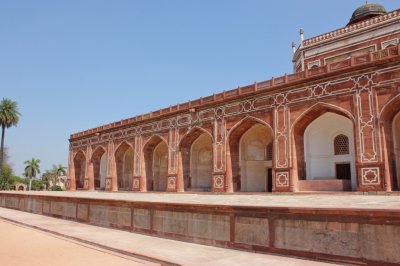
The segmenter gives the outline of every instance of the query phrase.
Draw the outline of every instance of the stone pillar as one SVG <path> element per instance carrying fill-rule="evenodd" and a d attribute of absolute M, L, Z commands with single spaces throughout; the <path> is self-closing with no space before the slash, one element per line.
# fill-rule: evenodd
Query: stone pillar
<path fill-rule="evenodd" d="M 147 192 L 147 187 L 146 170 L 146 166 L 147 162 L 145 162 L 144 152 L 142 147 L 140 154 L 140 166 L 141 164 L 140 171 L 141 175 L 140 176 L 140 182 L 139 184 L 140 188 L 140 192 Z"/>
<path fill-rule="evenodd" d="M 114 145 L 113 141 L 109 141 L 107 151 L 108 156 L 107 157 L 107 166 L 106 185 L 105 190 L 108 191 L 116 191 L 118 190 L 117 183 L 117 178 L 116 167 L 115 156 Z"/>
<path fill-rule="evenodd" d="M 290 137 L 290 142 L 291 160 L 291 172 L 290 170 L 291 182 L 292 186 L 291 189 L 294 193 L 295 192 L 299 191 L 298 182 L 299 184 L 298 169 L 297 158 L 297 154 L 296 150 L 294 134 L 292 133 Z"/>
<path fill-rule="evenodd" d="M 224 118 L 224 112 L 223 107 L 216 109 L 215 113 L 214 124 L 214 133 L 213 140 L 214 138 L 213 147 L 213 164 L 214 166 L 213 173 L 212 192 L 224 192 L 226 188 L 225 182 L 226 166 L 225 162 L 226 156 L 225 152 L 226 144 L 226 122 Z"/>
<path fill-rule="evenodd" d="M 92 146 L 88 145 L 86 148 L 86 158 L 85 173 L 85 177 L 83 183 L 83 188 L 86 190 L 94 191 L 94 174 L 92 158 Z"/>
<path fill-rule="evenodd" d="M 225 181 L 225 188 L 226 192 L 232 193 L 233 191 L 233 184 L 232 167 L 232 163 L 231 158 L 230 147 L 228 142 L 227 140 L 226 147 L 226 151 L 225 149 L 226 155 L 226 162 Z"/>
<path fill-rule="evenodd" d="M 75 171 L 74 158 L 74 154 L 73 150 L 70 149 L 69 151 L 68 168 L 68 177 L 66 186 L 68 190 L 73 191 L 77 190 L 76 189 Z"/>
<path fill-rule="evenodd" d="M 383 123 L 380 128 L 381 130 L 382 142 L 382 146 L 384 166 L 384 176 L 386 187 L 386 191 L 392 191 L 392 181 L 390 172 L 389 153 L 387 146 L 387 136 L 385 133 L 385 129 Z"/>
<path fill-rule="evenodd" d="M 90 191 L 94 191 L 94 166 L 92 161 L 90 160 L 88 168 L 88 190 Z"/>
<path fill-rule="evenodd" d="M 134 167 L 132 185 L 132 191 L 141 191 L 141 172 L 142 168 L 141 164 L 142 164 L 141 158 L 143 155 L 142 142 L 142 138 L 139 134 L 135 136 L 134 149 Z"/>
<path fill-rule="evenodd" d="M 90 184 L 92 178 L 93 180 L 93 186 L 94 186 L 93 167 L 93 165 L 91 161 L 92 150 L 90 145 L 89 144 L 86 148 L 85 163 L 85 169 L 84 184 L 83 188 L 86 190 L 90 190 Z"/>
<path fill-rule="evenodd" d="M 178 183 L 177 179 L 179 164 L 179 153 L 178 149 L 179 141 L 179 131 L 177 127 L 172 127 L 169 132 L 168 155 L 168 164 L 167 187 L 167 192 L 176 192 L 178 191 L 177 187 L 177 183 Z M 182 168 L 182 162 L 180 162 L 181 164 L 180 168 Z M 179 191 L 183 193 L 183 190 Z"/>
<path fill-rule="evenodd" d="M 182 157 L 182 153 L 180 150 L 178 153 L 177 163 L 178 163 L 177 167 L 176 184 L 176 191 L 179 192 L 184 192 L 184 183 L 183 172 Z"/>
<path fill-rule="evenodd" d="M 273 183 L 273 192 L 288 192 L 294 190 L 293 186 L 293 182 L 291 182 L 290 173 L 290 167 L 289 160 L 290 156 L 289 141 L 289 131 L 290 123 L 289 125 L 290 118 L 288 109 L 284 102 L 284 99 L 277 95 L 276 103 L 277 101 L 277 105 L 274 110 L 274 149 L 273 156 L 274 154 L 273 163 Z M 292 166 L 294 163 L 298 163 L 293 161 Z"/>
<path fill-rule="evenodd" d="M 357 177 L 357 191 L 380 191 L 385 190 L 384 165 L 382 161 L 379 157 L 378 148 L 379 143 L 377 136 L 377 129 L 379 129 L 377 121 L 375 94 L 372 88 L 373 81 L 370 75 L 365 75 L 358 78 L 358 83 L 360 86 L 356 92 L 357 106 L 357 121 L 356 140 L 358 152 L 358 156 L 356 165 Z"/>

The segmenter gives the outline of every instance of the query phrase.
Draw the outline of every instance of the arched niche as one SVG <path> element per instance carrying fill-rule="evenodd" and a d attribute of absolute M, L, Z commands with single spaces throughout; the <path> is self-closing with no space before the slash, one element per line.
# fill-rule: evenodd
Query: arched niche
<path fill-rule="evenodd" d="M 392 127 L 393 145 L 394 162 L 393 164 L 395 167 L 395 172 L 394 170 L 395 176 L 395 183 L 397 190 L 399 190 L 400 178 L 400 112 L 398 112 L 395 116 L 392 123 Z"/>
<path fill-rule="evenodd" d="M 83 152 L 82 151 L 78 151 L 74 158 L 75 176 L 76 188 L 78 189 L 82 189 L 84 186 L 84 182 L 86 167 L 86 158 Z"/>
<path fill-rule="evenodd" d="M 107 158 L 105 149 L 102 147 L 98 147 L 94 152 L 92 156 L 93 169 L 94 179 L 94 185 L 95 189 L 99 189 L 104 190 L 105 188 L 106 168 Z"/>
<path fill-rule="evenodd" d="M 306 169 L 304 179 L 307 180 L 332 180 L 341 179 L 350 181 L 352 190 L 356 190 L 357 186 L 356 181 L 355 152 L 354 137 L 354 126 L 352 121 L 347 117 L 331 112 L 327 112 L 322 114 L 309 123 L 305 129 L 303 138 L 304 148 L 304 157 Z"/>
<path fill-rule="evenodd" d="M 117 174 L 117 182 L 119 190 L 132 190 L 133 174 L 134 152 L 133 148 L 124 141 L 117 149 L 115 153 L 116 166 Z"/>
<path fill-rule="evenodd" d="M 185 191 L 211 191 L 212 187 L 212 168 L 213 159 L 212 144 L 212 137 L 202 129 L 194 128 L 182 138 L 179 148 L 182 156 L 182 166 Z"/>
<path fill-rule="evenodd" d="M 272 180 L 272 168 L 273 164 L 272 159 L 272 148 L 273 134 L 271 128 L 255 119 L 247 118 L 240 122 L 241 123 L 233 128 L 229 135 L 229 143 L 231 158 L 233 183 L 234 185 L 234 191 L 251 192 L 263 192 L 272 191 L 273 187 Z"/>
<path fill-rule="evenodd" d="M 166 191 L 167 185 L 168 163 L 168 146 L 166 142 L 158 136 L 153 136 L 146 144 L 144 148 L 145 169 L 146 175 L 146 181 L 147 191 Z"/>

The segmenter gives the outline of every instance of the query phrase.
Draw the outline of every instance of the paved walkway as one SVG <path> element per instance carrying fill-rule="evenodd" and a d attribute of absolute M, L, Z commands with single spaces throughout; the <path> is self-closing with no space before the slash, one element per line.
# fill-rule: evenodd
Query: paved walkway
<path fill-rule="evenodd" d="M 112 252 L 103 249 L 67 239 L 37 230 L 8 222 L 0 221 L 0 257 L 2 266 L 17 266 L 40 265 L 65 266 L 74 266 L 78 265 L 93 266 L 141 266 L 160 265 L 153 263 Z"/>
<path fill-rule="evenodd" d="M 29 232 L 24 232 L 22 237 L 19 231 L 15 227 L 9 229 L 7 238 L 2 236 L 0 239 L 0 246 L 3 248 L 8 245 L 8 249 L 20 251 L 18 241 L 9 241 L 8 237 L 12 238 L 13 234 L 17 239 L 31 239 L 26 244 L 33 247 L 44 241 L 44 233 L 31 229 L 34 228 L 59 236 L 76 241 L 82 242 L 88 245 L 111 251 L 128 256 L 128 255 L 146 260 L 152 260 L 167 265 L 216 265 L 220 266 L 227 265 L 231 266 L 240 265 L 280 265 L 301 266 L 334 265 L 331 264 L 288 257 L 247 252 L 195 244 L 160 238 L 100 227 L 29 213 L 4 208 L 0 208 L 0 219 L 22 225 L 30 227 Z M 60 265 L 53 262 L 68 254 L 85 258 L 89 251 L 82 248 L 81 253 L 75 253 L 67 249 L 65 252 L 57 253 L 47 252 L 50 259 L 39 263 L 26 264 L 18 264 L 16 260 L 12 260 L 12 254 L 7 252 L 2 254 L 0 253 L 2 265 Z M 137 265 L 144 262 L 131 258 L 130 265 Z M 70 265 L 92 265 L 90 264 L 82 263 L 69 264 Z M 8 264 L 3 264 L 5 258 L 12 262 Z M 103 265 L 114 265 L 113 264 L 98 264 L 98 266 Z M 0 230 L 0 234 L 5 233 Z"/>
<path fill-rule="evenodd" d="M 0 192 L 1 193 L 40 195 L 51 196 L 76 197 L 100 199 L 110 199 L 141 202 L 151 202 L 172 203 L 193 204 L 222 205 L 237 206 L 255 206 L 278 207 L 298 207 L 321 208 L 337 208 L 350 209 L 354 208 L 363 209 L 375 209 L 382 210 L 387 209 L 400 210 L 400 195 L 366 195 L 344 194 L 272 194 L 206 194 L 172 193 L 161 193 L 149 192 L 145 193 L 133 192 L 103 192 L 95 191 L 91 192 L 85 191 L 71 191 L 55 192 L 47 191 L 43 192 L 39 191 L 24 192 L 19 191 L 15 192 Z"/>

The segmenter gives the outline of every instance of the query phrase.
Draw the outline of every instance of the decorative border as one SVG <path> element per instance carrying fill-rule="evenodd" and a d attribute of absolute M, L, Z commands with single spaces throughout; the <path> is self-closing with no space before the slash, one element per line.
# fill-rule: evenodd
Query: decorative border
<path fill-rule="evenodd" d="M 209 109 L 199 111 L 193 116 L 190 114 L 182 114 L 169 118 L 149 123 L 142 124 L 123 129 L 119 129 L 112 132 L 73 141 L 70 144 L 70 149 L 77 150 L 88 145 L 94 145 L 124 138 L 133 137 L 139 134 L 152 134 L 163 131 L 169 130 L 173 128 L 186 127 L 189 125 L 200 124 L 208 121 L 217 120 L 221 121 L 228 117 L 250 113 L 262 110 L 272 110 L 277 107 L 314 100 L 318 100 L 327 97 L 357 92 L 358 79 L 362 76 L 368 76 L 373 77 L 389 70 L 393 71 L 399 69 L 400 67 L 389 68 L 344 78 L 290 90 L 283 92 L 266 95 L 257 96 L 252 99 L 248 99 L 214 107 Z M 387 85 L 396 81 L 381 81 L 371 84 L 372 86 Z M 336 89 L 343 83 L 347 83 L 352 81 L 353 85 L 342 89 Z M 228 110 L 237 108 L 228 108 L 237 106 L 238 110 L 232 111 Z"/>
<path fill-rule="evenodd" d="M 313 45 L 324 41 L 329 40 L 355 32 L 371 27 L 375 26 L 387 21 L 394 20 L 399 16 L 399 13 L 396 9 L 395 11 L 379 16 L 366 20 L 361 21 L 333 31 L 305 40 L 303 44 L 304 47 Z"/>
<path fill-rule="evenodd" d="M 397 39 L 393 39 L 386 41 L 382 42 L 381 45 L 382 47 L 380 48 L 384 49 L 388 47 L 390 45 L 397 45 L 399 43 L 399 39 L 395 38 Z"/>
<path fill-rule="evenodd" d="M 315 66 L 320 67 L 321 63 L 319 59 L 314 61 L 308 62 L 307 66 L 308 68 L 309 69 L 310 69 Z"/>
<path fill-rule="evenodd" d="M 174 176 L 169 176 L 168 178 L 167 185 L 167 189 L 174 190 L 176 189 L 176 177 Z"/>
<path fill-rule="evenodd" d="M 276 183 L 276 187 L 288 187 L 289 185 L 289 173 L 287 172 L 280 172 L 276 173 L 276 179 L 275 177 Z"/>
<path fill-rule="evenodd" d="M 105 189 L 107 190 L 111 190 L 112 186 L 112 179 L 108 177 L 107 179 L 106 177 L 105 184 Z"/>
<path fill-rule="evenodd" d="M 213 185 L 214 189 L 223 189 L 224 187 L 224 176 L 222 175 L 215 175 L 213 179 Z"/>
<path fill-rule="evenodd" d="M 140 189 L 140 179 L 138 178 L 133 178 L 133 181 L 132 188 L 138 190 L 136 189 Z"/>
<path fill-rule="evenodd" d="M 379 185 L 380 183 L 380 172 L 379 167 L 371 167 L 367 168 L 361 168 L 362 178 L 362 185 Z"/>

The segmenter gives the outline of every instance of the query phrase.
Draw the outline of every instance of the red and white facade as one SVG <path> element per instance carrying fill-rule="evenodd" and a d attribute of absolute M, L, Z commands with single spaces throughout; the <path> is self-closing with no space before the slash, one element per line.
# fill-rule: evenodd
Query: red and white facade
<path fill-rule="evenodd" d="M 400 188 L 400 9 L 360 21 L 322 35 L 305 40 L 293 52 L 294 73 L 166 108 L 71 135 L 70 140 L 68 186 L 70 190 L 83 189 L 87 190 L 104 189 L 110 191 L 118 190 L 183 192 L 189 191 L 238 192 L 270 192 L 329 191 L 351 190 L 356 191 L 392 191 Z"/>

